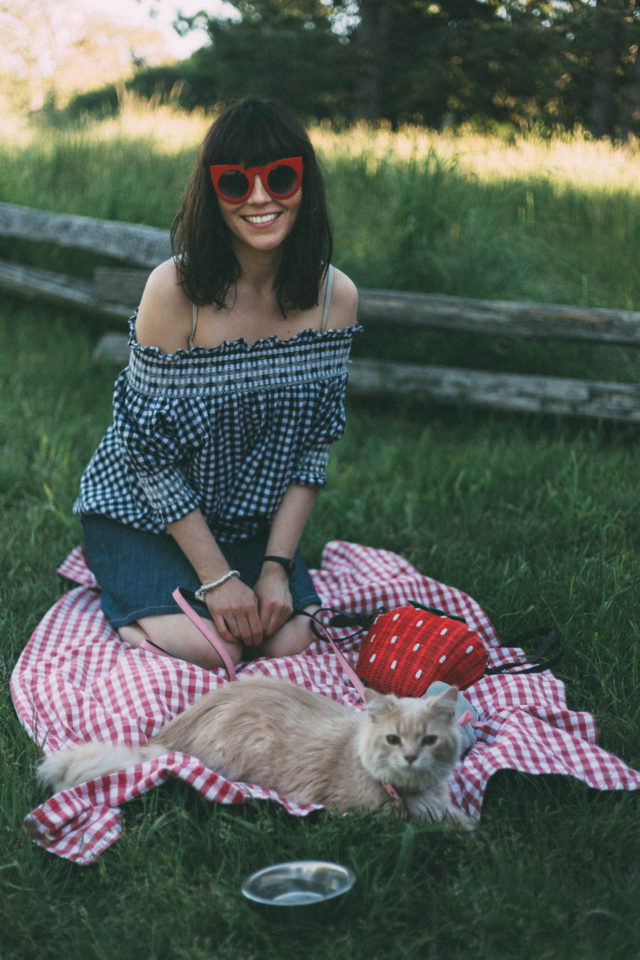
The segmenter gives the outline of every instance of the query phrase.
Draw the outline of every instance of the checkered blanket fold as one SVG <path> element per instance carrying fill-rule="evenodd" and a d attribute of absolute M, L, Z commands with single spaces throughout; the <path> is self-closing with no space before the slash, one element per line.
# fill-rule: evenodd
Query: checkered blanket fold
<path fill-rule="evenodd" d="M 59 569 L 60 575 L 78 584 L 51 608 L 35 630 L 13 671 L 10 687 L 17 714 L 29 735 L 46 754 L 93 738 L 135 745 L 150 738 L 163 724 L 213 688 L 227 682 L 223 671 L 208 671 L 188 663 L 147 653 L 120 642 L 100 610 L 99 591 L 80 547 L 75 549 Z M 456 767 L 451 784 L 452 800 L 472 818 L 479 819 L 486 785 L 493 774 L 506 768 L 531 774 L 560 774 L 572 776 L 599 790 L 634 790 L 640 788 L 640 774 L 597 746 L 595 721 L 590 714 L 568 710 L 564 686 L 550 671 L 531 674 L 486 676 L 464 692 L 479 712 L 476 743 Z M 120 804 L 174 777 L 185 780 L 212 802 L 237 803 L 256 798 L 275 801 L 291 813 L 301 817 L 317 807 L 299 805 L 273 791 L 251 784 L 229 782 L 189 755 L 175 752 L 58 793 L 27 815 L 24 826 L 33 841 L 57 855 L 84 865 L 91 863 L 120 836 Z M 351 611 L 373 612 L 382 607 L 393 608 L 412 599 L 462 617 L 480 634 L 489 651 L 490 668 L 523 656 L 522 650 L 501 647 L 495 630 L 480 606 L 465 593 L 423 575 L 403 558 L 391 552 L 334 540 L 325 546 L 320 569 L 311 574 L 325 605 Z M 241 671 L 280 677 L 360 709 L 362 705 L 331 646 L 319 640 L 301 655 L 277 660 L 257 659 L 244 666 Z M 358 638 L 345 640 L 341 649 L 355 667 L 359 644 Z"/>

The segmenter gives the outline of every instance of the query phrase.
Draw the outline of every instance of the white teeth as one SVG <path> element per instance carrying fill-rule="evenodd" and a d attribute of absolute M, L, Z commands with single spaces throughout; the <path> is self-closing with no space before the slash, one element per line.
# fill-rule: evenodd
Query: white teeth
<path fill-rule="evenodd" d="M 252 223 L 259 224 L 265 223 L 275 219 L 280 215 L 277 213 L 273 213 L 271 214 L 251 216 L 247 216 L 243 218 Z"/>

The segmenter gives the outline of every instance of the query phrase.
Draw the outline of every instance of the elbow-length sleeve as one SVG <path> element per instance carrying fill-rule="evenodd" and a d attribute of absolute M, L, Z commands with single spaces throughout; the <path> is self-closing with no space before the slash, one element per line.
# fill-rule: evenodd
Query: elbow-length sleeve
<path fill-rule="evenodd" d="M 140 404 L 134 401 L 122 408 L 114 415 L 114 433 L 119 451 L 126 466 L 137 482 L 156 520 L 165 525 L 177 519 L 199 506 L 200 497 L 188 481 L 185 466 L 194 449 L 193 416 L 185 418 L 180 409 L 170 409 L 168 401 L 147 403 L 142 405 L 144 409 L 136 410 Z"/>
<path fill-rule="evenodd" d="M 318 486 L 325 486 L 327 482 L 327 469 L 331 444 L 343 436 L 346 422 L 345 405 L 345 395 L 347 378 L 346 373 L 323 384 L 323 394 L 315 420 L 302 446 L 293 472 L 292 481 L 301 485 Z"/>
<path fill-rule="evenodd" d="M 189 465 L 205 440 L 208 418 L 208 406 L 202 399 L 147 389 L 141 389 L 135 378 L 135 367 L 131 365 L 117 380 L 114 396 L 113 438 L 119 454 L 136 489 L 136 499 L 143 497 L 156 525 L 165 526 L 183 516 L 200 505 L 200 494 L 191 481 Z"/>

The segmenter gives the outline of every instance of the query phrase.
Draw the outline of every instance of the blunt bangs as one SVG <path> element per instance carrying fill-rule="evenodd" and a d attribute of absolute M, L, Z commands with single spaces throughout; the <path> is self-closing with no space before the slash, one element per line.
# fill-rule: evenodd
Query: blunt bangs
<path fill-rule="evenodd" d="M 283 107 L 261 98 L 247 98 L 224 112 L 219 119 L 203 152 L 203 160 L 206 166 L 217 163 L 232 163 L 248 167 L 264 165 L 274 160 L 292 156 L 302 156 L 306 164 L 314 154 L 308 138 L 296 119 Z"/>

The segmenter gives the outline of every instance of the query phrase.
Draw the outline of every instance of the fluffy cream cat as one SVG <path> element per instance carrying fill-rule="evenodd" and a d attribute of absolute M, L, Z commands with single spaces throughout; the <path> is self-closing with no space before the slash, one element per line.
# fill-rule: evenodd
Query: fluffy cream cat
<path fill-rule="evenodd" d="M 390 784 L 403 801 L 410 819 L 420 822 L 447 819 L 468 827 L 471 822 L 449 802 L 448 778 L 460 754 L 460 732 L 455 720 L 456 688 L 449 688 L 438 696 L 424 699 L 399 698 L 366 691 L 367 711 L 355 711 L 326 697 L 279 679 L 254 676 L 229 684 L 210 693 L 165 725 L 145 746 L 127 747 L 94 742 L 54 754 L 42 761 L 37 775 L 41 783 L 60 790 L 175 750 L 191 754 L 228 779 L 257 784 L 274 790 L 300 804 L 318 803 L 337 812 L 394 808 L 386 784 Z"/>

